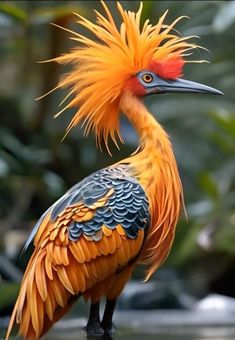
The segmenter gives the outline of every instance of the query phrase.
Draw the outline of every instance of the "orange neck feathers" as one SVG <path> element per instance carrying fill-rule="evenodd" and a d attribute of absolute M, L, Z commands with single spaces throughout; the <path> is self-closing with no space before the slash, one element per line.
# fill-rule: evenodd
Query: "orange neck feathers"
<path fill-rule="evenodd" d="M 121 110 L 128 118 L 136 130 L 139 135 L 140 139 L 140 145 L 141 149 L 152 148 L 156 150 L 160 147 L 163 151 L 166 147 L 169 148 L 170 143 L 168 137 L 166 133 L 160 125 L 155 119 L 149 112 L 141 99 L 132 95 L 131 93 L 127 91 L 122 95 L 120 102 L 120 106 Z"/>
<path fill-rule="evenodd" d="M 151 214 L 151 223 L 149 232 L 141 255 L 140 262 L 149 266 L 146 279 L 150 277 L 166 258 L 173 242 L 176 224 L 178 220 L 183 203 L 183 190 L 171 144 L 167 134 L 158 122 L 150 114 L 141 100 L 132 96 L 130 93 L 126 92 L 122 97 L 120 103 L 122 109 L 132 123 L 140 137 L 140 143 L 136 153 L 127 159 L 120 162 L 129 163 L 134 175 L 136 176 L 144 188 L 149 198 Z"/>

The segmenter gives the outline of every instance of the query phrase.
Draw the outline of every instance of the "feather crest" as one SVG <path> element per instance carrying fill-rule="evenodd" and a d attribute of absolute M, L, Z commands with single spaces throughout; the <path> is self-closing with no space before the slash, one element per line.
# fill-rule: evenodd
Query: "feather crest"
<path fill-rule="evenodd" d="M 147 19 L 141 28 L 140 22 L 143 5 L 141 2 L 138 12 L 125 11 L 118 1 L 117 6 L 122 22 L 119 28 L 116 24 L 105 2 L 101 1 L 106 16 L 96 11 L 96 24 L 76 13 L 78 23 L 96 36 L 95 41 L 79 33 L 74 32 L 66 28 L 63 29 L 71 34 L 73 39 L 80 45 L 70 52 L 52 60 L 62 64 L 72 63 L 73 67 L 70 73 L 64 76 L 56 88 L 71 88 L 67 99 L 73 95 L 73 99 L 55 116 L 57 116 L 69 108 L 78 108 L 67 129 L 67 133 L 74 127 L 82 121 L 85 135 L 95 131 L 98 146 L 103 141 L 108 149 L 109 136 L 117 144 L 118 139 L 122 141 L 119 129 L 119 101 L 124 90 L 127 80 L 140 71 L 156 63 L 163 65 L 165 60 L 182 60 L 177 64 L 180 68 L 178 73 L 181 74 L 184 61 L 185 52 L 193 49 L 197 46 L 187 41 L 191 37 L 183 38 L 174 34 L 174 27 L 183 17 L 179 17 L 170 25 L 163 24 L 168 11 L 161 16 L 157 24 L 151 25 Z M 173 71 L 169 73 L 175 75 Z"/>

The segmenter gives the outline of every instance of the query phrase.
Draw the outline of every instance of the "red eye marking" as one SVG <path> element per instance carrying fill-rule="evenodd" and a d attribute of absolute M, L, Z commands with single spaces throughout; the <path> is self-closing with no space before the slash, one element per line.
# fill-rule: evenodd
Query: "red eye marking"
<path fill-rule="evenodd" d="M 136 76 L 134 76 L 128 80 L 126 84 L 125 89 L 128 90 L 135 95 L 140 97 L 145 95 L 146 93 L 146 91 L 144 87 L 139 81 Z"/>
<path fill-rule="evenodd" d="M 166 79 L 175 79 L 181 77 L 183 73 L 183 68 L 185 61 L 180 57 L 170 57 L 160 61 L 151 61 L 149 66 L 148 69 L 149 70 L 155 73 L 160 77 Z"/>

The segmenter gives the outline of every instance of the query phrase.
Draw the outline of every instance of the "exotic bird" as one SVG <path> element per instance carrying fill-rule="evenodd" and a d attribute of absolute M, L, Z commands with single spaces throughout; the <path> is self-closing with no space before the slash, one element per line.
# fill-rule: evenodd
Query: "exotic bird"
<path fill-rule="evenodd" d="M 72 63 L 72 70 L 61 79 L 56 89 L 69 87 L 70 91 L 64 101 L 71 99 L 59 114 L 69 108 L 76 108 L 76 112 L 66 132 L 82 121 L 86 134 L 92 131 L 96 136 L 98 146 L 106 145 L 108 149 L 110 139 L 116 143 L 122 139 L 119 129 L 119 116 L 122 111 L 136 129 L 140 139 L 138 148 L 131 156 L 113 165 L 97 171 L 75 185 L 43 214 L 32 231 L 25 246 L 34 243 L 34 250 L 25 272 L 6 336 L 8 340 L 14 323 L 18 325 L 21 337 L 28 339 L 37 339 L 48 331 L 52 325 L 62 317 L 80 296 L 91 300 L 90 314 L 86 328 L 87 336 L 111 336 L 113 332 L 112 320 L 116 302 L 126 283 L 131 276 L 135 265 L 139 263 L 147 266 L 146 281 L 156 271 L 166 258 L 170 250 L 174 238 L 176 225 L 183 206 L 183 190 L 171 144 L 168 135 L 147 109 L 143 101 L 145 96 L 172 92 L 222 94 L 219 90 L 180 78 L 189 52 L 199 46 L 189 42 L 190 37 L 182 37 L 177 34 L 174 27 L 181 17 L 168 26 L 164 22 L 167 12 L 152 26 L 147 19 L 141 26 L 142 2 L 137 12 L 126 11 L 117 1 L 117 8 L 121 18 L 120 28 L 115 22 L 105 2 L 102 3 L 104 15 L 96 11 L 96 24 L 77 14 L 78 22 L 89 31 L 89 36 L 68 30 L 79 46 L 68 53 L 52 60 L 62 64 Z M 106 297 L 106 304 L 102 319 L 99 314 L 100 299 Z"/>

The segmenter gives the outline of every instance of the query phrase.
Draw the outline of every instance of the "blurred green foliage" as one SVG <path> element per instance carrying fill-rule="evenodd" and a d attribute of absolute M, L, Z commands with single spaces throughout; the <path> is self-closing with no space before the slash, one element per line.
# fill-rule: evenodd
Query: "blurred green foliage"
<path fill-rule="evenodd" d="M 68 112 L 54 121 L 52 117 L 65 93 L 54 93 L 39 101 L 34 100 L 53 88 L 66 68 L 62 69 L 55 64 L 37 64 L 38 61 L 53 58 L 73 47 L 74 43 L 68 39 L 68 34 L 49 24 L 51 22 L 83 32 L 83 28 L 77 26 L 73 12 L 78 12 L 92 18 L 92 8 L 101 9 L 98 1 L 5 1 L 0 3 L 0 131 L 0 223 L 0 230 L 6 234 L 6 229 L 23 228 L 30 229 L 40 214 L 73 184 L 91 172 L 112 163 L 117 159 L 123 158 L 135 148 L 131 135 L 126 136 L 126 145 L 119 151 L 114 151 L 114 159 L 96 150 L 93 138 L 83 139 L 80 129 L 76 129 L 61 143 L 65 128 L 71 118 L 72 112 Z M 169 9 L 167 20 L 168 24 L 181 14 L 192 18 L 183 20 L 176 26 L 182 35 L 197 35 L 201 37 L 198 43 L 209 49 L 210 53 L 202 50 L 195 50 L 194 59 L 207 59 L 211 64 L 186 64 L 184 77 L 216 87 L 226 94 L 223 98 L 207 96 L 179 95 L 167 95 L 145 99 L 148 106 L 171 135 L 185 191 L 185 201 L 189 222 L 183 217 L 178 229 L 173 249 L 168 264 L 182 269 L 187 273 L 198 267 L 208 273 L 208 262 L 217 264 L 217 273 L 235 259 L 235 118 L 234 113 L 235 93 L 233 89 L 235 82 L 235 50 L 233 44 L 235 40 L 235 1 L 144 1 L 144 16 L 155 22 L 165 10 Z M 123 1 L 128 9 L 137 9 L 138 1 Z M 116 14 L 115 2 L 109 1 L 110 5 Z M 124 120 L 122 129 L 126 135 L 127 124 Z"/>

